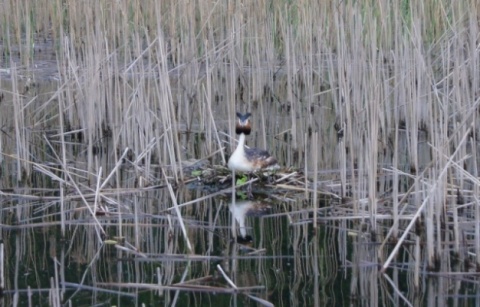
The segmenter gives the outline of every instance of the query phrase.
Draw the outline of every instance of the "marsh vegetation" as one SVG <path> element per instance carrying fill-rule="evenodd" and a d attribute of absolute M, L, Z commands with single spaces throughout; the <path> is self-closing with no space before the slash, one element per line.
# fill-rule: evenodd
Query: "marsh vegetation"
<path fill-rule="evenodd" d="M 4 306 L 153 305 L 345 305 L 384 306 L 436 304 L 466 305 L 479 297 L 480 227 L 477 121 L 480 99 L 480 6 L 475 0 L 369 1 L 105 1 L 39 0 L 35 1 L 5 1 L 0 12 L 0 196 L 0 284 Z M 246 144 L 268 149 L 284 167 L 268 179 L 254 177 L 255 200 L 246 200 L 241 185 L 233 205 L 227 160 L 235 145 L 234 121 L 236 111 L 252 111 L 253 131 Z"/>

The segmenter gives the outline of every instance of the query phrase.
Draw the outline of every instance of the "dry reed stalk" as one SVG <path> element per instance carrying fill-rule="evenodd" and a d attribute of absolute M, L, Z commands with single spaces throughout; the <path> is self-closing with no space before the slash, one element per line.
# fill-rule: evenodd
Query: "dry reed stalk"
<path fill-rule="evenodd" d="M 211 124 L 211 129 L 213 129 L 216 141 L 217 141 L 219 150 L 212 152 L 210 148 L 208 152 L 211 156 L 212 155 L 217 152 L 219 152 L 221 156 L 222 160 L 222 164 L 224 165 L 228 162 L 227 161 L 225 157 L 224 148 L 222 145 L 215 122 L 213 114 L 211 107 L 211 104 L 209 104 L 207 109 L 208 113 L 209 121 Z M 211 98 L 208 94 L 206 97 L 207 101 L 210 101 Z M 211 157 L 209 156 L 210 157 L 205 157 L 207 158 Z"/>
<path fill-rule="evenodd" d="M 393 224 L 391 228 L 391 232 L 395 241 L 398 236 L 398 231 L 399 199 L 399 176 L 398 172 L 394 172 L 393 176 L 392 189 L 392 196 L 393 206 L 392 210 Z M 398 144 L 399 138 L 399 125 L 398 112 L 396 112 L 395 118 L 394 139 L 394 147 L 395 149 L 399 148 Z M 399 156 L 398 150 L 394 150 L 393 155 L 393 160 L 392 162 L 393 168 L 397 169 L 399 168 L 399 164 L 398 160 Z"/>
<path fill-rule="evenodd" d="M 119 251 L 125 252 L 126 253 L 130 255 L 132 255 L 143 258 L 148 258 L 146 254 L 141 252 L 134 248 L 122 246 L 117 244 L 115 244 L 115 248 Z M 134 223 L 134 227 L 137 227 L 138 225 L 138 223 Z M 135 230 L 139 232 L 138 228 Z M 136 239 L 136 240 L 138 240 L 137 236 Z M 138 245 L 138 241 L 137 241 L 137 245 Z M 135 234 L 136 236 L 138 235 L 136 234 Z"/>
<path fill-rule="evenodd" d="M 4 268 L 5 270 L 4 253 L 4 243 L 2 242 L 0 242 L 0 292 L 1 290 L 2 294 L 5 289 L 5 275 Z"/>
<path fill-rule="evenodd" d="M 32 302 L 32 294 L 33 296 L 31 289 L 30 285 L 29 287 L 28 285 L 27 292 L 28 302 L 28 306 L 30 307 L 34 306 Z"/>
<path fill-rule="evenodd" d="M 313 256 L 313 261 L 314 287 L 314 305 L 316 306 L 320 306 L 320 292 L 319 294 L 320 284 L 319 280 L 321 274 L 319 266 L 319 252 L 320 248 L 319 243 L 320 240 L 314 240 L 313 245 L 314 243 Z"/>
<path fill-rule="evenodd" d="M 16 142 L 17 166 L 17 180 L 21 181 L 26 178 L 23 178 L 24 170 L 27 171 L 29 168 L 22 164 L 22 161 L 28 161 L 29 159 L 27 140 L 25 138 L 25 129 L 24 131 L 25 124 L 23 110 L 23 105 L 18 86 L 18 79 L 16 65 L 12 62 L 10 67 L 12 82 L 12 86 L 14 119 L 15 135 Z M 21 216 L 20 214 L 17 216 Z"/>
<path fill-rule="evenodd" d="M 308 155 L 309 151 L 308 150 L 308 144 L 309 143 L 305 142 L 304 146 L 303 150 L 304 148 L 304 173 L 305 175 L 303 179 L 304 183 L 304 189 L 303 187 L 304 194 L 304 198 L 306 199 L 310 198 L 308 196 L 308 192 L 309 188 L 308 185 L 309 181 L 308 174 L 309 174 L 308 169 L 309 165 L 308 160 L 309 162 Z M 305 135 L 305 139 L 308 140 L 307 135 Z"/>
<path fill-rule="evenodd" d="M 96 251 L 91 260 L 86 265 L 85 271 L 84 271 L 82 276 L 80 279 L 79 283 L 80 287 L 77 288 L 75 292 L 70 295 L 71 296 L 66 299 L 66 301 L 72 300 L 80 291 L 84 285 L 86 279 L 88 275 L 91 272 L 92 268 L 97 262 L 103 250 L 101 247 L 105 245 L 103 243 Z"/>
<path fill-rule="evenodd" d="M 480 226 L 478 222 L 479 220 L 480 222 L 480 200 L 476 195 L 478 194 L 474 194 L 475 204 L 475 212 L 474 210 L 475 218 L 475 224 L 474 231 L 475 235 L 474 240 L 476 264 L 477 268 L 479 268 L 480 266 Z M 474 188 L 476 192 L 478 191 L 478 187 L 476 184 L 475 188 Z"/>
<path fill-rule="evenodd" d="M 458 191 L 463 191 L 465 181 L 465 177 L 463 176 L 463 172 L 455 168 L 452 172 L 453 174 L 450 179 L 450 186 L 457 186 L 457 197 L 456 201 L 451 202 L 452 206 L 453 230 L 452 228 L 453 244 L 453 250 L 456 256 L 462 259 L 462 255 L 460 255 L 460 245 L 459 222 L 458 211 L 457 204 L 460 192 Z M 459 157 L 467 157 L 467 149 L 468 143 L 471 143 L 471 138 L 462 148 L 459 152 Z M 466 127 L 461 128 L 461 135 L 464 135 Z M 460 134 L 458 134 L 455 141 L 458 141 L 458 137 Z M 458 127 L 455 127 L 455 130 L 458 130 Z"/>
<path fill-rule="evenodd" d="M 24 40 L 23 48 L 20 49 L 22 62 L 25 67 L 31 67 L 33 63 L 33 58 L 34 48 L 33 50 L 34 45 L 32 29 L 33 27 L 31 23 L 33 18 L 24 18 L 24 23 L 23 28 L 25 32 L 25 36 L 21 38 Z M 22 16 L 24 14 L 28 16 L 32 10 L 29 6 L 30 2 L 25 2 L 24 5 L 23 12 L 21 12 Z"/>
<path fill-rule="evenodd" d="M 180 283 L 184 283 L 187 278 L 189 271 L 190 273 L 191 265 L 191 261 L 189 260 L 185 266 L 185 269 L 180 279 Z M 177 301 L 179 297 L 180 292 L 178 289 L 175 293 L 174 297 L 172 301 L 172 306 L 175 306 Z"/>
<path fill-rule="evenodd" d="M 367 110 L 367 121 L 369 124 L 367 134 L 369 139 L 367 147 L 367 151 L 366 155 L 368 171 L 367 173 L 368 179 L 368 191 L 370 215 L 370 223 L 372 227 L 372 230 L 376 232 L 377 223 L 375 217 L 377 213 L 377 190 L 378 174 L 377 170 L 378 162 L 378 158 L 379 126 L 380 116 L 379 116 L 381 105 L 379 104 L 380 98 L 378 95 L 378 91 L 375 87 L 371 87 L 372 92 L 369 97 L 366 98 L 371 100 L 369 102 L 369 107 Z M 371 76 L 373 84 L 377 84 L 379 80 L 377 78 L 376 71 L 375 69 Z"/>
<path fill-rule="evenodd" d="M 135 243 L 134 245 L 137 250 L 140 249 L 141 243 L 142 242 L 140 226 L 139 224 L 140 222 L 140 218 L 139 216 L 140 214 L 138 198 L 139 197 L 135 196 L 133 198 L 133 206 L 134 226 L 134 233 Z"/>
<path fill-rule="evenodd" d="M 173 202 L 174 208 L 176 212 L 177 216 L 183 235 L 185 241 L 189 252 L 192 254 L 193 252 L 193 248 L 190 242 L 185 226 L 180 209 L 179 205 L 178 205 L 176 197 L 172 187 L 168 180 L 168 179 L 165 172 L 162 167 L 162 172 L 164 177 L 167 184 L 168 190 L 170 194 L 171 201 Z"/>
<path fill-rule="evenodd" d="M 286 92 L 287 90 L 287 100 L 290 106 L 291 132 L 290 130 L 291 142 L 291 146 L 293 150 L 298 150 L 297 131 L 297 127 L 298 127 L 296 114 L 297 108 L 297 102 L 295 98 L 293 93 L 294 89 L 294 77 L 297 72 L 296 61 L 293 39 L 291 32 L 291 27 L 288 21 L 288 12 L 286 15 L 282 15 L 283 18 L 280 18 L 282 35 L 284 39 L 283 43 L 284 45 L 283 47 L 285 51 L 285 62 L 287 77 L 286 81 L 287 85 Z M 293 157 L 289 157 L 287 164 L 292 166 L 293 162 Z"/>
<path fill-rule="evenodd" d="M 59 268 L 59 272 L 60 286 L 61 290 L 60 291 L 62 299 L 63 300 L 65 296 L 66 292 L 65 280 L 66 280 L 65 276 L 65 272 L 67 271 L 65 263 L 66 259 L 65 249 L 63 248 L 62 247 L 60 255 Z"/>
<path fill-rule="evenodd" d="M 313 182 L 313 206 L 314 210 L 313 219 L 313 225 L 314 229 L 317 229 L 317 225 L 318 205 L 318 192 L 317 194 L 318 186 L 318 171 L 319 173 L 318 166 L 318 132 L 315 131 L 312 136 L 313 140 L 312 144 L 313 166 L 314 175 Z"/>
<path fill-rule="evenodd" d="M 60 211 L 61 229 L 61 235 L 64 239 L 65 237 L 66 223 L 65 210 L 64 187 L 61 183 L 59 187 L 60 193 L 60 201 L 59 199 L 60 207 Z"/>
<path fill-rule="evenodd" d="M 218 270 L 222 275 L 227 282 L 234 290 L 238 290 L 237 286 L 235 284 L 228 276 L 224 271 L 222 268 L 220 264 L 217 264 L 217 268 Z"/>
<path fill-rule="evenodd" d="M 220 265 L 219 263 L 217 266 L 218 271 L 220 272 L 223 277 L 227 282 L 235 291 L 236 292 L 237 292 L 242 289 L 236 286 L 236 285 L 225 272 Z M 273 304 L 265 300 L 259 298 L 255 296 L 251 295 L 247 293 L 244 293 L 246 296 L 255 301 L 259 303 L 264 306 L 274 306 Z"/>
<path fill-rule="evenodd" d="M 179 208 L 192 205 L 193 204 L 198 203 L 205 200 L 213 198 L 213 197 L 228 193 L 237 188 L 245 186 L 254 182 L 258 181 L 258 178 L 254 178 L 242 184 L 236 185 L 235 186 L 234 179 L 232 179 L 232 188 L 227 188 L 211 194 L 197 198 L 195 199 L 178 205 Z M 170 211 L 175 209 L 175 207 L 171 207 L 163 210 L 162 212 Z"/>
<path fill-rule="evenodd" d="M 72 186 L 77 192 L 84 204 L 87 209 L 91 215 L 91 217 L 94 221 L 96 224 L 97 235 L 100 243 L 102 241 L 101 236 L 105 234 L 105 232 L 101 224 L 98 220 L 95 214 L 94 209 L 95 208 L 92 209 L 79 187 L 72 176 L 67 167 L 61 160 L 56 153 L 55 150 L 47 138 L 45 136 L 45 141 L 46 143 L 50 148 L 54 154 L 58 161 L 58 162 L 62 167 L 63 172 L 69 180 L 68 180 L 72 185 Z"/>
<path fill-rule="evenodd" d="M 210 153 L 213 151 L 212 142 L 213 137 L 212 136 L 212 129 L 216 132 L 215 122 L 214 122 L 212 114 L 212 87 L 211 80 L 212 82 L 212 77 L 210 58 L 212 54 L 209 49 L 208 40 L 205 43 L 206 50 L 205 51 L 206 55 L 205 59 L 206 79 L 206 94 L 205 91 L 205 87 L 203 91 L 205 95 L 201 96 L 204 97 L 205 105 L 206 112 L 204 112 L 204 120 L 200 119 L 201 124 L 205 122 L 206 128 L 205 127 L 206 146 L 207 152 Z M 217 137 L 218 142 L 218 133 L 214 133 Z M 206 120 L 207 117 L 210 120 Z"/>
<path fill-rule="evenodd" d="M 181 167 L 177 169 L 177 163 L 181 163 L 181 151 L 178 137 L 177 124 L 175 113 L 175 108 L 173 104 L 173 99 L 171 91 L 170 79 L 168 73 L 168 65 L 166 45 L 162 30 L 158 27 L 158 49 L 157 62 L 159 66 L 159 73 L 160 81 L 157 90 L 158 96 L 160 100 L 160 105 L 162 110 L 161 115 L 163 125 L 165 133 L 165 145 L 168 149 L 169 159 L 172 164 L 173 172 L 176 181 L 180 180 L 183 181 L 183 171 Z M 157 18 L 161 18 L 159 10 L 157 7 Z"/>
<path fill-rule="evenodd" d="M 63 301 L 64 296 L 63 287 L 59 286 L 61 285 L 60 278 L 61 273 L 59 271 L 59 264 L 56 256 L 54 256 L 52 260 L 53 261 L 54 269 L 54 279 L 57 293 L 59 301 Z M 60 306 L 60 305 L 61 304 L 57 305 Z"/>
<path fill-rule="evenodd" d="M 417 235 L 415 238 L 414 255 L 414 260 L 415 258 L 414 265 L 413 284 L 415 288 L 416 289 L 420 289 L 420 266 L 421 260 L 420 262 L 421 256 L 421 237 Z"/>
<path fill-rule="evenodd" d="M 355 121 L 352 115 L 356 112 L 352 109 L 353 103 L 350 95 L 351 87 L 350 82 L 347 78 L 349 74 L 347 73 L 350 66 L 348 62 L 344 61 L 348 58 L 346 47 L 347 46 L 345 30 L 342 23 L 342 11 L 336 12 L 332 19 L 334 20 L 333 27 L 336 31 L 335 44 L 339 48 L 336 54 L 337 58 L 330 57 L 330 78 L 336 77 L 334 84 L 338 84 L 338 96 L 333 98 L 337 104 L 335 109 L 339 112 L 339 123 L 342 133 L 347 137 L 343 137 L 339 144 L 341 164 L 341 178 L 346 178 L 346 167 L 347 155 L 346 156 L 347 147 L 351 151 L 355 151 L 357 147 L 354 141 L 356 136 L 354 133 L 354 125 Z M 351 183 L 351 191 L 353 195 L 357 195 L 357 180 L 355 170 L 355 155 L 349 155 L 349 164 Z M 347 190 L 346 180 L 342 184 L 342 197 L 346 196 Z M 356 213 L 358 210 L 358 205 L 354 201 L 354 207 Z"/>
<path fill-rule="evenodd" d="M 139 283 L 121 283 L 111 282 L 107 283 L 101 282 L 96 284 L 99 286 L 103 286 L 123 288 L 141 289 L 148 290 L 158 291 L 160 289 L 169 291 L 186 291 L 193 292 L 216 293 L 227 293 L 232 294 L 240 292 L 245 292 L 259 290 L 264 288 L 262 287 L 238 287 L 237 289 L 202 285 L 181 284 L 176 286 L 163 286 L 159 288 L 159 286 L 155 284 Z M 175 302 L 175 300 L 171 303 Z"/>
<path fill-rule="evenodd" d="M 385 237 L 384 240 L 378 249 L 379 253 L 389 241 L 391 236 L 393 235 L 393 231 L 399 227 L 399 221 L 402 217 L 404 212 L 409 206 L 404 206 L 400 212 L 397 212 L 397 220 L 392 222 L 395 223 L 391 226 L 389 231 Z M 414 182 L 398 202 L 398 205 L 404 204 L 411 195 L 415 193 L 416 184 Z M 428 164 L 419 176 L 413 177 L 414 181 L 420 181 L 423 177 L 425 172 L 432 166 L 434 161 L 432 161 L 429 165 Z M 404 176 L 409 176 L 409 174 L 401 172 L 398 170 L 393 170 L 394 172 Z M 407 220 L 410 219 L 414 216 L 408 216 Z M 384 169 L 384 171 L 390 171 L 392 170 Z"/>
<path fill-rule="evenodd" d="M 339 142 L 338 148 L 339 154 L 339 162 L 340 182 L 341 188 L 340 197 L 343 198 L 347 196 L 347 167 L 346 150 L 346 146 L 344 138 L 342 137 Z M 342 129 L 341 127 L 342 131 L 344 129 L 343 125 L 345 124 L 341 123 Z"/>
<path fill-rule="evenodd" d="M 426 206 L 423 213 L 425 229 L 426 238 L 425 243 L 425 248 L 427 261 L 427 265 L 430 270 L 434 270 L 435 266 L 436 255 L 435 244 L 436 240 L 435 231 L 435 214 L 434 209 L 436 197 L 431 191 L 422 190 L 422 199 L 427 200 L 423 202 L 427 205 Z M 430 178 L 438 178 L 433 176 L 433 168 L 427 171 L 427 177 Z M 428 193 L 428 195 L 425 194 Z"/>
<path fill-rule="evenodd" d="M 228 122 L 229 124 L 228 128 L 230 137 L 230 140 L 235 140 L 235 127 L 230 123 L 236 123 L 236 112 L 241 111 L 236 105 L 236 99 L 235 95 L 236 89 L 236 77 L 237 73 L 236 70 L 236 66 L 234 63 L 234 47 L 230 48 L 228 53 L 228 57 L 230 64 L 228 67 L 226 72 L 228 77 L 227 87 L 227 92 L 226 92 Z M 234 45 L 234 33 L 229 33 L 231 37 L 229 37 L 229 43 Z M 230 151 L 232 154 L 236 147 L 234 142 L 230 142 Z"/>
<path fill-rule="evenodd" d="M 164 294 L 164 290 L 160 288 L 163 286 L 162 281 L 162 274 L 159 266 L 158 268 L 157 266 L 156 271 L 157 279 L 157 283 L 160 289 L 158 290 L 158 294 L 161 298 Z"/>
<path fill-rule="evenodd" d="M 108 290 L 94 286 L 89 286 L 76 283 L 69 282 L 65 282 L 64 281 L 63 286 L 70 288 L 68 289 L 86 290 L 94 292 L 100 292 L 109 294 L 113 294 L 119 296 L 125 297 L 134 298 L 137 296 L 136 294 L 118 291 L 112 290 Z M 70 304 L 70 301 L 67 302 Z"/>
<path fill-rule="evenodd" d="M 231 206 L 235 207 L 236 205 L 236 182 L 235 169 L 232 169 L 232 179 L 231 198 Z M 236 239 L 237 237 L 236 225 L 236 221 L 235 217 L 232 216 L 234 215 L 230 215 L 231 217 L 231 233 L 233 238 Z"/>
<path fill-rule="evenodd" d="M 100 189 L 101 191 L 100 184 L 102 176 L 102 167 L 100 167 L 97 174 L 96 175 L 97 179 L 95 192 L 95 196 L 93 206 L 93 212 L 97 212 L 99 207 Z"/>
<path fill-rule="evenodd" d="M 403 301 L 407 306 L 411 306 L 413 307 L 413 304 L 409 302 L 409 300 L 403 295 L 401 290 L 397 287 L 398 283 L 399 282 L 395 282 L 386 274 L 382 274 L 382 278 L 383 276 L 385 279 L 390 285 L 394 290 L 396 295 L 398 295 Z"/>
<path fill-rule="evenodd" d="M 479 235 L 475 235 L 475 249 L 477 265 L 477 269 L 480 266 L 480 216 L 476 215 L 480 215 L 479 200 L 475 197 L 475 218 L 475 233 Z M 476 179 L 478 178 L 477 157 L 476 150 L 473 150 L 473 172 L 472 176 Z M 475 183 L 473 189 L 473 195 L 478 195 L 479 189 L 478 189 L 480 182 L 478 181 L 472 181 Z M 459 228 L 455 228 L 455 232 L 457 233 L 456 237 L 460 237 L 460 233 Z M 474 142 L 471 143 L 475 144 Z"/>
<path fill-rule="evenodd" d="M 49 305 L 55 307 L 59 307 L 61 306 L 60 301 L 60 299 L 58 291 L 59 288 L 58 285 L 55 280 L 54 277 L 51 277 L 50 280 L 49 299 Z"/>

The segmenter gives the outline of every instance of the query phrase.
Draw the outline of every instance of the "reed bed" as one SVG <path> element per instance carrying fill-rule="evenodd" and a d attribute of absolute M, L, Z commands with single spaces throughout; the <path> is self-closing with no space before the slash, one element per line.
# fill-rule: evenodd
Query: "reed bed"
<path fill-rule="evenodd" d="M 296 3 L 259 1 L 234 2 L 190 1 L 38 1 L 6 1 L 0 13 L 0 182 L 2 258 L 0 275 L 4 304 L 21 305 L 96 304 L 113 299 L 120 304 L 158 302 L 168 305 L 201 303 L 204 294 L 217 303 L 304 304 L 418 305 L 430 302 L 463 303 L 476 287 L 480 262 L 480 215 L 478 199 L 477 112 L 479 106 L 480 63 L 479 4 L 475 1 L 378 1 L 374 3 L 301 1 Z M 250 217 L 249 231 L 255 235 L 252 254 L 245 254 L 230 226 L 234 221 L 226 207 L 237 204 L 229 182 L 237 182 L 223 166 L 236 145 L 233 126 L 236 111 L 253 113 L 253 130 L 247 145 L 268 148 L 284 167 L 266 183 L 262 176 L 254 179 L 260 200 L 271 203 L 274 211 L 261 217 Z M 41 281 L 41 267 L 49 274 Z M 443 279 L 438 284 L 425 277 Z M 32 272 L 35 278 L 19 278 Z"/>

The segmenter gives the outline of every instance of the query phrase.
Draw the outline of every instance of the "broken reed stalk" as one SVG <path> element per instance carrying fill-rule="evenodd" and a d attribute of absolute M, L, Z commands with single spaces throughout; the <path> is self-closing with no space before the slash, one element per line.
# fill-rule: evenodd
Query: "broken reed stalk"
<path fill-rule="evenodd" d="M 217 268 L 227 282 L 233 289 L 238 290 L 237 286 L 235 284 L 228 276 L 224 271 L 219 263 L 218 265 L 217 263 Z"/>
<path fill-rule="evenodd" d="M 255 182 L 259 180 L 259 178 L 254 178 L 244 183 L 238 185 L 235 185 L 235 176 L 233 176 L 233 171 L 232 174 L 232 187 L 228 188 L 226 188 L 217 192 L 209 194 L 205 196 L 197 198 L 191 201 L 188 201 L 184 203 L 178 205 L 178 208 L 180 208 L 204 201 L 208 199 L 211 199 L 217 196 L 219 196 L 223 194 L 234 192 L 236 188 L 239 188 Z M 159 212 L 165 212 L 173 210 L 175 210 L 175 206 L 173 206 L 165 209 Z M 235 196 L 235 194 L 232 195 Z"/>
<path fill-rule="evenodd" d="M 185 268 L 183 273 L 180 279 L 179 283 L 184 283 L 187 278 L 188 274 L 190 273 L 191 265 L 191 260 L 188 260 L 186 264 L 185 263 Z M 176 303 L 179 297 L 180 291 L 181 290 L 177 290 L 172 301 L 172 306 L 176 306 Z"/>
<path fill-rule="evenodd" d="M 220 264 L 217 264 L 217 268 L 227 283 L 236 291 L 238 291 L 242 289 L 242 288 L 237 287 L 236 285 L 225 272 L 222 268 Z M 251 295 L 247 293 L 242 292 L 240 293 L 244 294 L 251 299 L 263 305 L 264 306 L 272 307 L 275 305 L 265 300 L 259 298 L 255 296 Z"/>
<path fill-rule="evenodd" d="M 397 223 L 397 225 L 392 225 L 389 230 L 378 250 L 381 251 L 384 247 L 389 241 L 391 236 L 392 236 L 395 229 L 398 229 L 399 225 L 398 224 L 402 216 L 404 211 L 408 208 L 408 206 L 404 206 L 402 210 L 398 213 L 397 214 L 397 219 L 392 222 Z M 399 205 L 405 203 L 410 196 L 417 190 L 415 190 L 416 184 L 415 183 L 410 186 L 410 187 L 404 194 L 398 203 Z M 434 164 L 434 161 L 431 161 L 420 174 L 413 178 L 414 180 L 415 181 L 421 181 L 423 178 L 424 173 Z M 395 172 L 406 176 L 410 175 L 397 170 L 392 170 Z M 389 171 L 386 169 L 384 169 L 384 171 Z"/>
<path fill-rule="evenodd" d="M 381 276 L 387 280 L 390 285 L 394 290 L 397 295 L 402 299 L 407 306 L 409 306 L 413 307 L 413 306 L 409 301 L 403 294 L 402 292 L 397 286 L 398 283 L 395 283 L 387 274 L 383 273 Z"/>
<path fill-rule="evenodd" d="M 99 258 L 103 251 L 103 247 L 104 245 L 102 242 L 101 246 L 99 243 L 100 248 L 98 248 L 92 258 L 86 265 L 85 269 L 79 282 L 80 287 L 79 287 L 65 300 L 67 301 L 71 300 L 81 291 L 87 277 L 91 277 L 91 275 L 89 275 L 93 269 L 92 268 L 97 262 Z"/>
<path fill-rule="evenodd" d="M 417 218 L 421 215 L 425 207 L 430 200 L 430 199 L 437 191 L 438 184 L 439 182 L 447 172 L 453 163 L 453 159 L 457 154 L 460 149 L 462 143 L 468 138 L 471 128 L 471 126 L 466 132 L 460 141 L 454 153 L 451 155 L 436 179 L 433 183 L 431 187 L 425 197 L 422 203 L 417 210 L 412 219 L 408 225 L 405 229 L 402 235 L 395 246 L 390 255 L 382 266 L 381 272 L 384 273 L 387 268 L 389 267 L 390 263 L 396 255 L 403 242 L 416 222 Z"/>

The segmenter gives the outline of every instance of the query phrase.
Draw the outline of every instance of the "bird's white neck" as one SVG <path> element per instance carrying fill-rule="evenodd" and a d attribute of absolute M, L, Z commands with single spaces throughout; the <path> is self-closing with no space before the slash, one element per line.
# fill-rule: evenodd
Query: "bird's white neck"
<path fill-rule="evenodd" d="M 244 133 L 241 133 L 240 136 L 237 147 L 236 151 L 237 150 L 244 150 L 245 142 L 245 137 L 246 137 Z"/>

